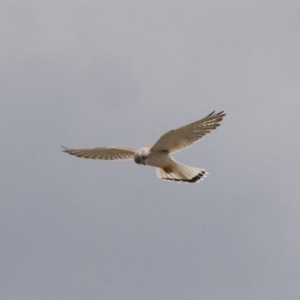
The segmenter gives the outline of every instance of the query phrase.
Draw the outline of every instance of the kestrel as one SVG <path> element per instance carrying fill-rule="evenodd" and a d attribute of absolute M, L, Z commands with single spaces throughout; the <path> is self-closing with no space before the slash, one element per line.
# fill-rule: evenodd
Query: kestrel
<path fill-rule="evenodd" d="M 192 145 L 195 142 L 203 137 L 208 133 L 217 128 L 225 115 L 223 111 L 218 113 L 214 112 L 200 120 L 168 132 L 161 136 L 155 144 L 151 147 L 145 147 L 137 149 L 118 147 L 102 147 L 91 149 L 69 149 L 64 147 L 63 152 L 79 157 L 95 159 L 110 160 L 123 160 L 134 159 L 135 163 L 156 167 L 156 173 L 158 178 L 172 181 L 193 183 L 203 179 L 208 173 L 203 169 L 187 166 L 176 161 L 169 155 Z"/>

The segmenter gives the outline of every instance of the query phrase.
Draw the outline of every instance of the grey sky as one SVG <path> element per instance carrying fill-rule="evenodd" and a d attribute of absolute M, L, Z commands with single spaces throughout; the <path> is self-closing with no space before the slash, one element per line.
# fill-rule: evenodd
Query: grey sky
<path fill-rule="evenodd" d="M 299 111 L 300 106 L 300 1 L 177 1 L 3 1 L 0 5 L 0 138 L 1 142 L 0 205 L 0 299 L 9 300 L 125 299 L 162 300 L 200 299 L 245 300 L 252 299 L 267 300 L 298 299 L 300 292 L 300 173 Z M 157 179 L 154 168 L 139 166 L 131 162 L 106 162 L 80 159 L 61 153 L 60 144 L 70 147 L 121 146 L 136 147 L 153 144 L 160 135 L 169 130 L 202 118 L 213 110 L 224 110 L 227 114 L 220 127 L 192 147 L 175 155 L 179 162 L 209 170 L 209 177 L 199 184 L 176 184 Z"/>

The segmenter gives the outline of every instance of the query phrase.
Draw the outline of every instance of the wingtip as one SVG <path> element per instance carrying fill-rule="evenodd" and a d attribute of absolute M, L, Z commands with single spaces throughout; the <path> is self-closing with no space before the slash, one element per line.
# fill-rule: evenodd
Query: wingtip
<path fill-rule="evenodd" d="M 215 116 L 223 118 L 225 116 L 226 116 L 224 109 L 223 111 L 221 111 L 213 115 L 214 116 Z"/>
<path fill-rule="evenodd" d="M 207 117 L 214 115 L 215 111 L 214 109 L 214 111 L 210 113 Z"/>
<path fill-rule="evenodd" d="M 62 149 L 63 147 L 62 152 L 65 152 L 69 149 L 61 144 Z"/>
<path fill-rule="evenodd" d="M 220 112 L 216 113 L 216 110 L 214 110 L 214 111 L 210 113 L 207 117 L 213 116 L 217 116 L 224 117 L 226 115 L 224 110 Z"/>

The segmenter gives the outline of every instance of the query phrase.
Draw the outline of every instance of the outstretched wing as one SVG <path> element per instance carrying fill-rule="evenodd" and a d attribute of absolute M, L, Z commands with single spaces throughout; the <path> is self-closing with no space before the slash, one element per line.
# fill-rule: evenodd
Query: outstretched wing
<path fill-rule="evenodd" d="M 79 157 L 95 159 L 110 160 L 121 160 L 132 159 L 134 155 L 135 151 L 135 149 L 127 148 L 115 147 L 105 148 L 107 147 L 102 147 L 91 149 L 69 149 L 63 146 L 63 151 L 72 155 Z"/>
<path fill-rule="evenodd" d="M 186 147 L 190 146 L 196 141 L 200 139 L 213 130 L 217 128 L 225 115 L 223 111 L 215 114 L 215 111 L 204 118 L 203 119 L 168 132 L 161 136 L 151 149 L 155 151 L 166 151 L 170 153 L 178 151 Z"/>

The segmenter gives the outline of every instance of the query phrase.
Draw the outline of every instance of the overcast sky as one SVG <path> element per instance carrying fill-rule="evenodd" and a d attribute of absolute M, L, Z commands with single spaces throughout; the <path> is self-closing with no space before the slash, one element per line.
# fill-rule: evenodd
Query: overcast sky
<path fill-rule="evenodd" d="M 0 300 L 80 300 L 85 299 L 134 300 L 216 300 L 267 300 L 298 299 L 300 294 L 300 120 L 300 1 L 175 1 L 2 1 L 0 5 L 0 149 Z M 107 146 L 139 147 L 152 144 L 165 132 L 202 118 L 214 110 L 225 110 L 226 115 L 220 127 L 190 148 L 175 155 L 175 159 L 185 164 L 207 169 L 209 176 L 198 184 L 178 184 L 157 179 L 154 168 L 137 165 L 133 161 L 111 162 L 80 159 L 62 153 L 60 145 L 75 148 Z"/>

